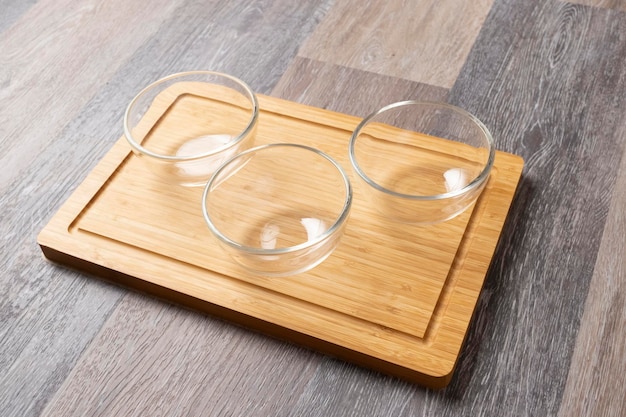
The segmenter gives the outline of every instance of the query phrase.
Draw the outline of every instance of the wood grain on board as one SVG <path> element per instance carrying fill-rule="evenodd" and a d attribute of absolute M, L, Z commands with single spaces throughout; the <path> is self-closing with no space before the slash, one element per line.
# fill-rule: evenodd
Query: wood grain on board
<path fill-rule="evenodd" d="M 324 263 L 311 271 L 282 279 L 260 277 L 241 270 L 224 253 L 207 231 L 200 211 L 201 189 L 168 184 L 148 170 L 143 161 L 131 156 L 128 144 L 123 137 L 98 165 L 42 232 L 38 240 L 48 258 L 77 267 L 92 263 L 87 272 L 105 268 L 129 276 L 120 282 L 132 285 L 133 278 L 206 302 L 210 312 L 214 305 L 257 319 L 242 322 L 253 329 L 259 320 L 278 327 L 272 334 L 290 339 L 292 331 L 328 344 L 324 351 L 438 389 L 448 384 L 469 322 L 523 166 L 522 159 L 497 151 L 490 180 L 477 204 L 452 220 L 426 227 L 384 221 L 364 195 L 364 183 L 353 183 L 354 195 L 349 224 L 339 247 Z M 348 163 L 346 140 L 360 119 L 259 94 L 260 112 L 255 144 L 273 143 L 276 138 L 318 148 L 346 167 Z M 135 132 L 140 137 L 149 134 L 150 142 L 195 132 L 193 126 L 201 115 L 212 115 L 221 108 L 230 111 L 232 106 L 224 105 L 222 91 L 191 83 L 173 84 L 153 102 Z M 466 151 L 467 146 L 436 138 L 419 137 L 418 147 L 433 160 L 446 160 L 446 156 Z M 394 131 L 389 128 L 378 131 L 376 136 L 394 141 Z M 282 176 L 280 166 L 268 174 Z M 268 204 L 252 201 L 252 206 Z"/>

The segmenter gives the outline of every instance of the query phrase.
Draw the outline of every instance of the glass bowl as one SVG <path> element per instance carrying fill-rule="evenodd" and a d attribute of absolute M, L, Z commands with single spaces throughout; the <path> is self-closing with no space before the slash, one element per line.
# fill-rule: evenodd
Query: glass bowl
<path fill-rule="evenodd" d="M 277 143 L 253 148 L 231 159 L 218 169 L 206 185 L 202 199 L 202 208 L 206 224 L 221 246 L 238 264 L 253 273 L 266 276 L 287 276 L 307 271 L 323 262 L 334 251 L 342 236 L 349 216 L 352 200 L 352 190 L 348 177 L 339 164 L 326 154 L 316 149 L 298 144 Z"/>
<path fill-rule="evenodd" d="M 252 146 L 259 112 L 258 102 L 254 93 L 244 82 L 230 75 L 209 71 L 192 71 L 170 75 L 151 84 L 137 94 L 127 107 L 124 117 L 124 134 L 135 155 L 164 182 L 186 186 L 204 186 L 217 167 L 226 160 Z"/>
<path fill-rule="evenodd" d="M 385 218 L 405 223 L 429 225 L 449 220 L 460 214 L 475 202 L 485 186 L 493 164 L 495 152 L 491 134 L 481 121 L 463 109 L 444 103 L 405 101 L 386 106 L 365 118 L 354 131 L 349 142 L 349 156 L 353 169 L 364 185 L 363 189 L 369 201 Z"/>

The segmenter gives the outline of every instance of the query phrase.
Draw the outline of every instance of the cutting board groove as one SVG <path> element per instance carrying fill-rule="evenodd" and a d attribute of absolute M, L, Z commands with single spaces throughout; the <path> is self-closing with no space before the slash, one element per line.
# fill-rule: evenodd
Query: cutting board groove
<path fill-rule="evenodd" d="M 354 204 L 345 235 L 337 250 L 323 263 L 309 272 L 286 278 L 257 277 L 242 270 L 224 255 L 205 226 L 200 209 L 201 188 L 185 188 L 163 183 L 133 154 L 122 136 L 40 233 L 38 240 L 45 257 L 225 318 L 266 333 L 433 388 L 443 388 L 450 381 L 469 323 L 522 171 L 523 161 L 517 156 L 498 151 L 489 181 L 477 204 L 451 221 L 428 227 L 399 224 L 380 218 L 364 199 L 362 185 L 351 172 L 347 155 L 348 139 L 361 119 L 259 94 L 260 114 L 255 143 L 294 142 L 315 147 L 333 156 L 349 172 L 354 188 Z M 151 107 L 141 126 L 147 133 L 165 129 L 164 136 L 189 129 L 211 114 L 207 110 L 225 106 L 218 92 L 194 90 L 165 95 Z M 446 158 L 455 151 L 453 143 L 432 139 L 427 145 Z"/>

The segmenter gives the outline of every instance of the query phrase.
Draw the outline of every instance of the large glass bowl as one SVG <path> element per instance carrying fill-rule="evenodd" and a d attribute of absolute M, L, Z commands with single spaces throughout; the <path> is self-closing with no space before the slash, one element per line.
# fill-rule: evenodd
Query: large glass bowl
<path fill-rule="evenodd" d="M 242 81 L 230 75 L 211 71 L 192 71 L 170 75 L 151 84 L 138 93 L 127 107 L 124 117 L 124 130 L 125 136 L 133 151 L 160 180 L 172 184 L 187 186 L 204 186 L 217 167 L 226 160 L 252 146 L 259 112 L 257 98 L 251 89 Z"/>
<path fill-rule="evenodd" d="M 349 157 L 354 171 L 361 180 L 369 204 L 373 205 L 385 218 L 401 222 L 427 225 L 446 221 L 457 216 L 473 204 L 481 193 L 489 177 L 495 154 L 492 136 L 483 123 L 474 116 L 461 108 L 444 103 L 405 101 L 388 105 L 365 118 L 353 132 L 349 145 Z"/>
<path fill-rule="evenodd" d="M 324 261 L 333 251 L 339 242 L 348 219 L 352 201 L 352 190 L 348 177 L 339 164 L 326 154 L 316 149 L 302 145 L 277 143 L 253 148 L 231 159 L 218 169 L 206 185 L 202 200 L 202 208 L 206 224 L 221 246 L 235 261 L 248 271 L 265 276 L 287 276 L 307 271 Z"/>

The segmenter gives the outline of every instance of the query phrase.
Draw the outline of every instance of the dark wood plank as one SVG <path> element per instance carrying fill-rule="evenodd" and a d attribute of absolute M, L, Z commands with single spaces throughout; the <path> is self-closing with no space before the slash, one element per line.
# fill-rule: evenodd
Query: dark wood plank
<path fill-rule="evenodd" d="M 624 209 L 626 205 L 626 145 L 618 177 L 614 187 L 614 194 L 607 219 L 590 287 L 562 402 L 559 416 L 626 416 L 626 401 L 624 397 L 624 388 L 626 384 L 626 340 L 624 336 L 626 328 L 626 215 Z M 626 143 L 626 135 L 623 134 L 624 143 Z"/>
<path fill-rule="evenodd" d="M 522 2 L 504 1 L 496 4 L 457 83 L 451 93 L 451 100 L 477 114 L 492 130 L 500 148 L 522 155 L 528 163 L 516 206 L 511 213 L 509 231 L 502 243 L 484 293 L 492 301 L 479 313 L 488 323 L 465 396 L 480 399 L 481 406 L 494 411 L 503 407 L 519 415 L 554 415 L 558 411 L 580 322 L 592 275 L 623 149 L 625 145 L 623 110 L 626 106 L 626 70 L 623 65 L 626 55 L 626 14 L 557 2 Z M 599 340 L 589 350 L 601 349 L 603 342 Z M 614 386 L 616 396 L 623 388 Z M 491 381 L 485 387 L 481 381 Z"/>
<path fill-rule="evenodd" d="M 123 290 L 101 283 L 97 283 L 79 273 L 45 265 L 34 242 L 36 233 L 29 231 L 23 235 L 3 242 L 3 252 L 6 244 L 15 245 L 16 249 L 10 251 L 10 259 L 3 259 L 0 263 L 4 273 L 2 279 L 3 296 L 0 305 L 0 375 L 0 410 L 3 416 L 37 416 L 55 392 L 87 345 L 96 334 L 109 313 L 115 306 Z M 17 221 L 17 215 L 10 220 Z"/>
<path fill-rule="evenodd" d="M 571 3 L 585 5 L 589 6 L 613 9 L 626 11 L 626 0 L 570 0 L 569 2 Z"/>
<path fill-rule="evenodd" d="M 188 416 L 193 415 L 260 415 L 264 416 L 287 415 L 317 367 L 319 355 L 234 326 L 157 300 L 130 293 L 125 297 L 62 387 L 60 392 L 44 412 L 44 416 L 67 416 L 74 415 L 97 416 L 130 415 L 134 410 L 142 415 Z"/>

